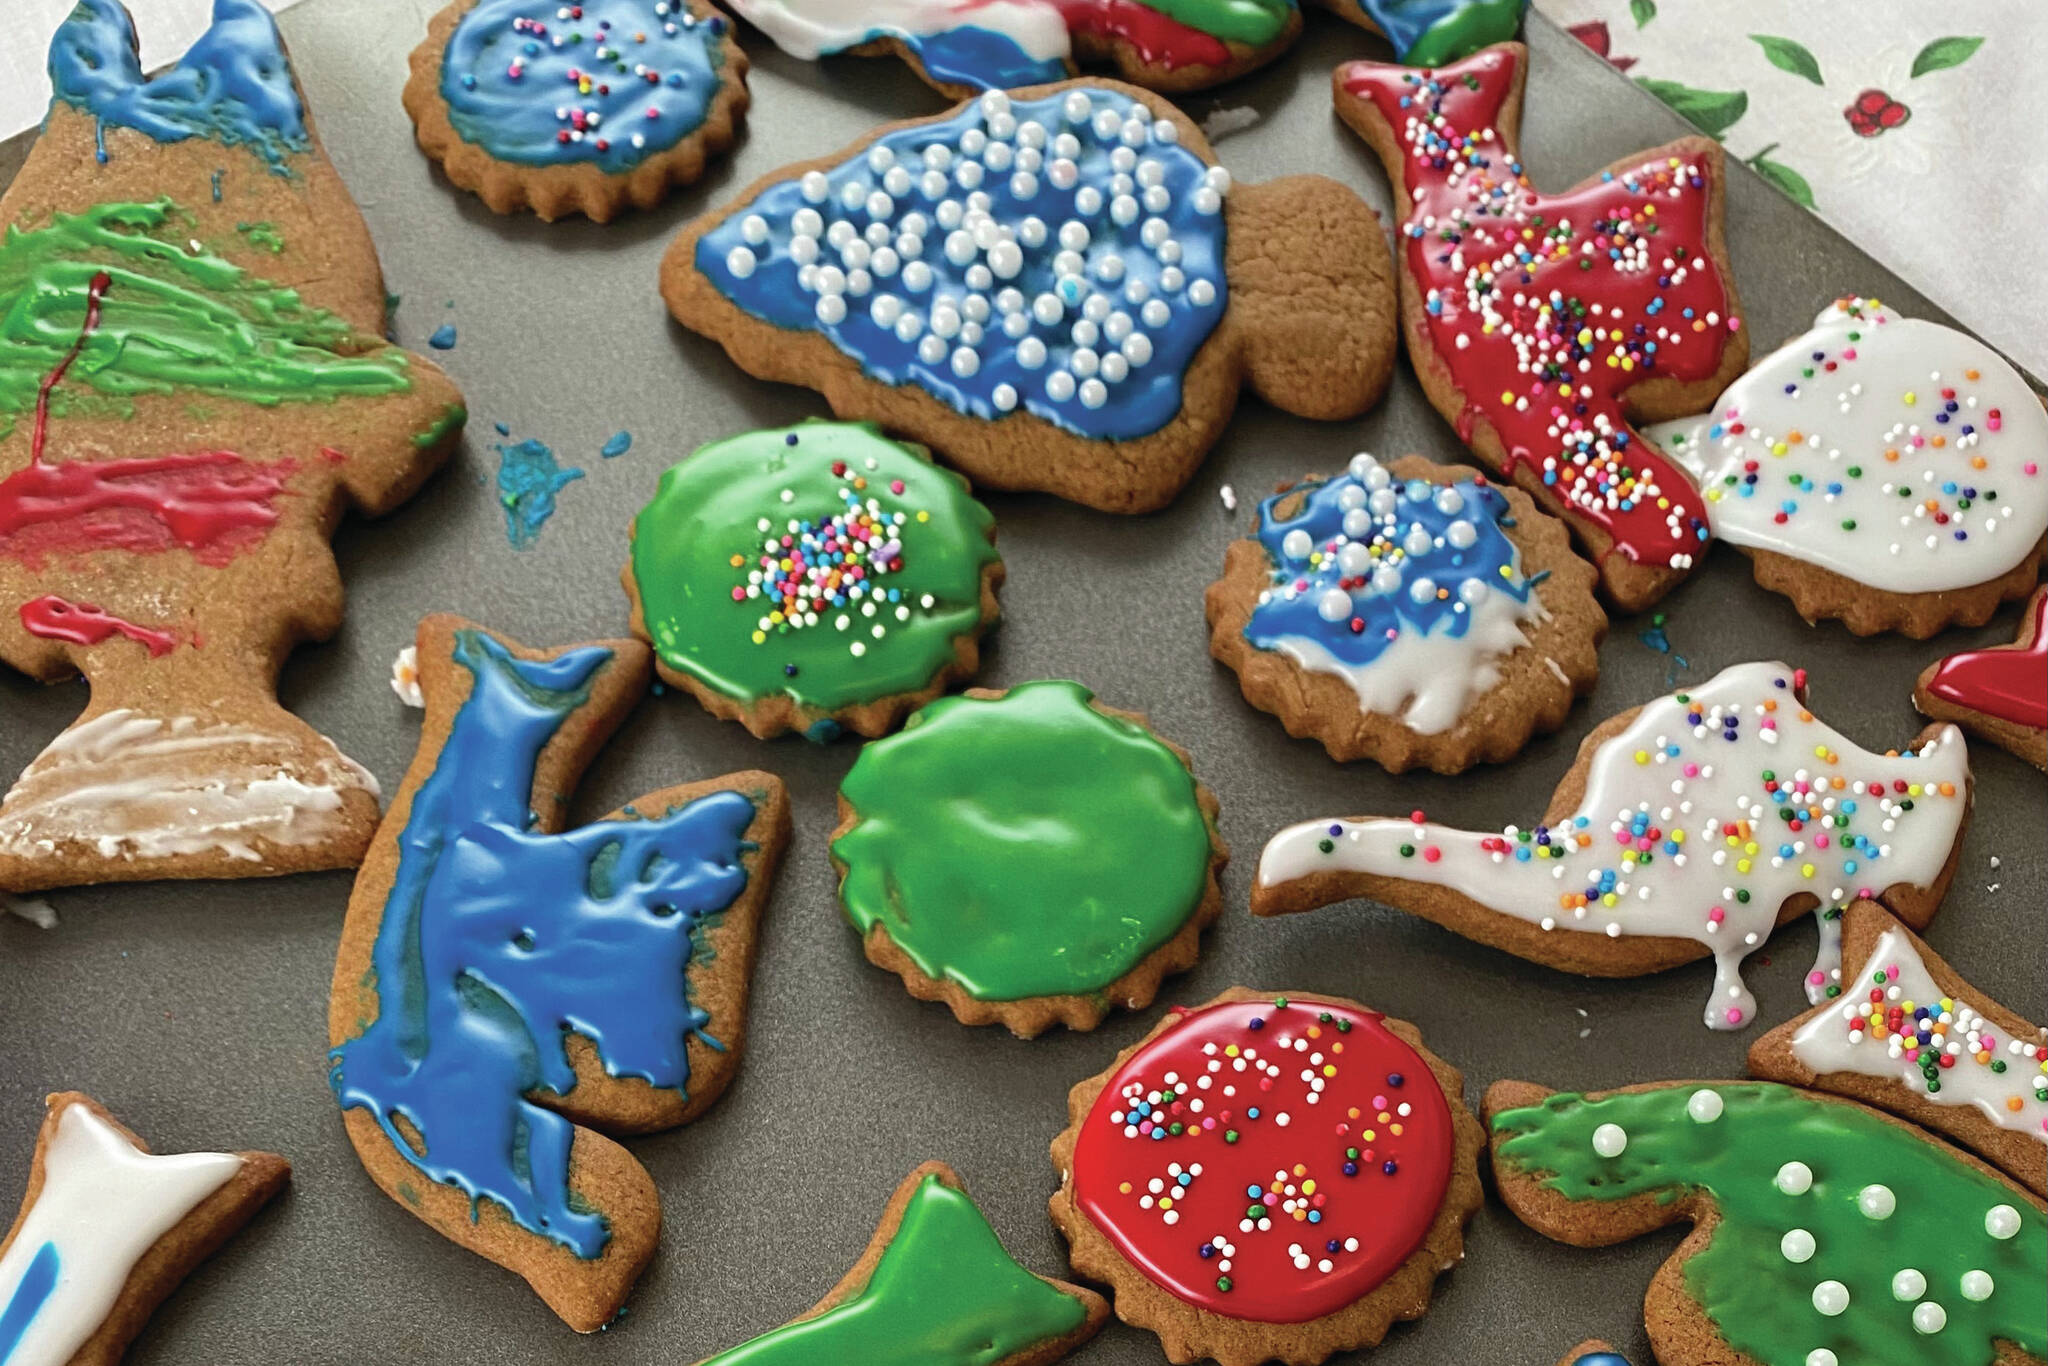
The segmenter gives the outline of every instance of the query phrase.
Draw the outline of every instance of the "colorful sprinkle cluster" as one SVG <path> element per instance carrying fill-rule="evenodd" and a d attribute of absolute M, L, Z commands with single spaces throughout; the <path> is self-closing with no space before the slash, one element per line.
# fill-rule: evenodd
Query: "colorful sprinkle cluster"
<path fill-rule="evenodd" d="M 1234 1316 L 1290 1321 L 1316 1316 L 1304 1307 L 1361 1296 L 1407 1256 L 1432 1221 L 1448 1173 L 1449 1131 L 1446 1105 L 1419 1058 L 1369 1014 L 1287 1002 L 1221 1004 L 1191 1012 L 1122 1067 L 1084 1124 L 1075 1159 L 1076 1194 L 1112 1239 L 1136 1243 L 1136 1260 L 1175 1293 Z M 1164 1143 L 1173 1158 L 1162 1167 L 1156 1145 Z"/>
<path fill-rule="evenodd" d="M 1360 63 L 1348 85 L 1354 94 L 1373 93 L 1403 142 L 1413 208 L 1402 229 L 1432 335 L 1465 397 L 1461 435 L 1482 417 L 1495 429 L 1509 466 L 1529 463 L 1563 500 L 1609 530 L 1631 558 L 1684 568 L 1709 535 L 1690 485 L 1629 427 L 1619 395 L 1647 378 L 1712 376 L 1738 320 L 1727 314 L 1727 290 L 1707 249 L 1711 170 L 1699 161 L 1667 155 L 1561 196 L 1536 193 L 1495 124 L 1509 95 L 1514 62 L 1503 54 L 1487 52 L 1451 71 L 1398 73 Z"/>
<path fill-rule="evenodd" d="M 1960 1066 L 1980 1068 L 2000 1077 L 2015 1063 L 2030 1072 L 2034 1100 L 2048 1105 L 2048 1045 L 2012 1037 L 2001 1047 L 1995 1026 L 1966 1002 L 1946 995 L 1921 1004 L 1906 998 L 1899 984 L 1902 966 L 1889 964 L 1873 969 L 1865 1001 L 1844 1008 L 1844 1026 L 1851 1045 L 1881 1041 L 1890 1058 L 1918 1065 L 1927 1094 L 1940 1093 L 1944 1074 Z M 2002 1103 L 2015 1114 L 2024 1108 L 2024 1098 L 2015 1092 Z"/>
<path fill-rule="evenodd" d="M 729 561 L 734 569 L 746 569 L 746 580 L 730 589 L 734 602 L 759 601 L 769 604 L 752 633 L 754 644 L 766 644 L 771 636 L 815 627 L 828 620 L 837 631 L 852 633 L 865 622 L 869 639 L 885 639 L 890 621 L 907 622 L 913 612 L 901 589 L 880 582 L 904 569 L 901 529 L 910 523 L 929 521 L 929 509 L 889 509 L 871 489 L 866 473 L 837 460 L 831 466 L 844 507 L 827 519 L 790 518 L 780 526 L 764 515 L 756 527 L 765 536 L 754 558 L 736 552 Z M 867 653 L 868 641 L 857 637 L 848 643 L 848 653 L 857 658 Z M 886 491 L 899 497 L 907 491 L 903 480 L 889 480 Z M 795 490 L 785 489 L 781 496 L 784 502 L 794 501 Z M 930 609 L 934 600 L 926 593 L 919 604 Z M 879 463 L 869 458 L 867 471 Z"/>

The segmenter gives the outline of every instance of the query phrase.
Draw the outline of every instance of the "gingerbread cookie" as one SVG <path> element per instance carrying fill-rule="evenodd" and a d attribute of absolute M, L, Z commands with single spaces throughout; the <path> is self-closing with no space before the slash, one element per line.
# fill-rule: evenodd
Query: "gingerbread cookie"
<path fill-rule="evenodd" d="M 662 261 L 661 292 L 679 322 L 718 341 L 748 374 L 818 389 L 841 417 L 869 419 L 925 444 L 987 488 L 1040 490 L 1105 510 L 1142 513 L 1170 502 L 1224 430 L 1242 382 L 1287 411 L 1323 419 L 1352 418 L 1380 398 L 1395 347 L 1390 262 L 1375 215 L 1350 189 L 1318 176 L 1234 186 L 1191 120 L 1154 94 L 1108 81 L 1083 81 L 986 94 L 938 117 L 884 126 L 844 151 L 777 171 L 680 233 Z"/>
<path fill-rule="evenodd" d="M 805 1366 L 817 1362 L 915 1363 L 919 1366 L 1047 1366 L 1096 1334 L 1107 1318 L 1107 1304 L 1094 1291 L 1031 1272 L 1010 1257 L 950 1166 L 932 1161 L 919 1167 L 897 1188 L 863 1257 L 818 1305 L 788 1324 L 707 1360 L 699 1366 Z"/>
<path fill-rule="evenodd" d="M 1103 706 L 1079 683 L 1040 680 L 1003 691 L 976 690 L 934 702 L 912 716 L 900 734 L 865 746 L 840 789 L 841 822 L 830 844 L 843 911 L 862 937 L 869 961 L 900 975 L 913 997 L 944 1002 L 966 1025 L 1001 1023 L 1023 1038 L 1056 1024 L 1092 1030 L 1114 1006 L 1140 1010 L 1151 1002 L 1163 977 L 1195 964 L 1201 932 L 1222 913 L 1218 873 L 1229 855 L 1216 829 L 1217 799 L 1192 773 L 1187 753 L 1154 733 L 1139 715 Z"/>
<path fill-rule="evenodd" d="M 1593 688 L 1608 620 L 1592 593 L 1598 573 L 1572 552 L 1568 533 L 1518 489 L 1489 483 L 1480 472 L 1408 456 L 1389 465 L 1360 453 L 1342 476 L 1289 486 L 1260 504 L 1252 537 L 1230 544 L 1223 577 L 1206 591 L 1212 655 L 1238 674 L 1248 702 L 1280 717 L 1289 734 L 1318 739 L 1336 761 L 1371 757 L 1395 774 L 1420 765 L 1446 774 L 1513 757 L 1533 734 L 1560 726 L 1575 699 Z"/>
<path fill-rule="evenodd" d="M 958 475 L 934 466 L 923 449 L 888 440 L 871 424 L 808 422 L 793 427 L 748 433 L 703 447 L 661 477 L 658 493 L 634 520 L 624 581 L 635 635 L 652 643 L 661 679 L 694 695 L 708 710 L 766 739 L 792 729 L 823 741 L 848 730 L 870 737 L 888 733 L 907 714 L 979 668 L 979 638 L 996 623 L 1003 562 L 994 547 L 994 519 Z"/>
<path fill-rule="evenodd" d="M 1562 195 L 1534 191 L 1516 154 L 1527 54 L 1520 44 L 1502 43 L 1456 64 L 1425 72 L 1360 61 L 1335 72 L 1336 110 L 1380 155 L 1402 207 L 1401 313 L 1410 359 L 1432 403 L 1489 469 L 1513 481 L 1569 524 L 1600 569 L 1606 594 L 1626 611 L 1653 604 L 1695 567 L 1711 535 L 1706 507 L 1683 472 L 1640 435 L 1642 424 L 1701 411 L 1741 372 L 1749 351 L 1722 236 L 1723 166 L 1719 144 L 1693 136 L 1626 158 Z"/>
<path fill-rule="evenodd" d="M 465 417 L 458 393 L 436 367 L 379 340 L 386 298 L 373 246 L 353 202 L 323 152 L 271 17 L 255 0 L 216 0 L 213 25 L 169 71 L 144 79 L 129 16 L 114 0 L 80 0 L 57 31 L 49 53 L 54 97 L 38 137 L 0 209 L 0 541 L 0 661 L 42 681 L 84 676 L 92 689 L 87 712 L 30 764 L 0 804 L 0 889 L 16 892 L 103 881 L 260 875 L 355 865 L 378 819 L 375 780 L 276 701 L 275 678 L 292 645 L 336 631 L 344 596 L 328 540 L 345 509 L 382 514 L 412 495 L 453 446 Z"/>
<path fill-rule="evenodd" d="M 1392 1324 L 1424 1313 L 1436 1279 L 1463 1258 L 1463 1228 L 1483 1200 L 1476 1166 L 1484 1135 L 1464 1103 L 1462 1074 L 1424 1047 L 1416 1028 L 1344 999 L 1304 994 L 1278 998 L 1236 987 L 1202 1007 L 1177 1008 L 1103 1072 L 1074 1086 L 1068 1100 L 1069 1126 L 1051 1145 L 1061 1184 L 1049 1206 L 1078 1272 L 1111 1287 L 1118 1317 L 1155 1334 L 1173 1363 L 1213 1358 L 1224 1366 L 1251 1366 L 1272 1359 L 1313 1366 L 1334 1353 L 1378 1344 Z"/>
<path fill-rule="evenodd" d="M 584 767 L 649 686 L 648 650 L 632 640 L 530 652 L 451 616 L 422 622 L 417 649 L 426 708 L 420 748 L 357 879 L 338 955 L 330 1003 L 331 1081 L 358 1156 L 379 1186 L 445 1237 L 520 1274 L 571 1327 L 593 1332 L 614 1317 L 657 1244 L 661 1205 L 649 1173 L 608 1136 L 650 1132 L 689 1122 L 718 1099 L 740 1062 L 757 924 L 790 826 L 787 799 L 779 779 L 755 771 L 659 790 L 592 824 L 564 831 L 570 796 Z"/>
<path fill-rule="evenodd" d="M 1930 726 L 1905 752 L 1881 755 L 1862 750 L 1805 707 L 1805 672 L 1763 662 L 1741 665 L 1609 720 L 1588 735 L 1541 821 L 1492 834 L 1452 829 L 1412 816 L 1311 821 L 1283 831 L 1265 847 L 1250 904 L 1255 915 L 1284 914 L 1367 896 L 1538 963 L 1591 976 L 1632 977 L 1713 956 L 1716 980 L 1704 1016 L 1710 1029 L 1736 1029 L 1752 1021 L 1756 1003 L 1741 979 L 1741 963 L 1781 924 L 1811 908 L 1820 924 L 1821 950 L 1806 982 L 1810 1001 L 1825 1000 L 1840 987 L 1840 909 L 1859 898 L 1880 900 L 1915 928 L 1927 924 L 1947 891 L 1969 810 L 1972 784 L 1963 737 L 1951 726 Z"/>
<path fill-rule="evenodd" d="M 2011 644 L 1959 652 L 1931 665 L 1920 674 L 1914 693 L 1915 707 L 1930 718 L 1954 723 L 2048 771 L 2048 632 L 2044 632 L 2044 616 L 2048 616 L 2048 589 L 2037 589 L 2024 612 L 2018 636 Z"/>
<path fill-rule="evenodd" d="M 1978 1153 L 2044 1197 L 2048 1197 L 2048 1032 L 1974 989 L 1925 943 L 1876 904 L 1858 901 L 1844 915 L 1844 957 L 1854 971 L 1844 979 L 1840 995 L 1762 1036 L 1749 1049 L 1750 1068 L 1757 1076 L 1842 1094 L 1915 1121 Z"/>
<path fill-rule="evenodd" d="M 0 1360 L 11 1366 L 115 1366 L 154 1311 L 200 1263 L 226 1242 L 289 1181 L 290 1166 L 283 1158 L 268 1152 L 155 1154 L 93 1099 L 74 1092 L 50 1095 L 20 1212 L 0 1246 Z"/>
<path fill-rule="evenodd" d="M 426 39 L 413 51 L 403 101 L 421 147 L 459 187 L 473 191 L 499 214 L 528 210 L 549 221 L 577 212 L 603 223 L 627 207 L 652 208 L 675 186 L 696 182 L 710 160 L 731 147 L 749 104 L 746 61 L 727 18 L 706 0 L 584 0 L 569 6 L 534 0 L 452 0 L 430 22 Z"/>
<path fill-rule="evenodd" d="M 1812 330 L 1788 342 L 1738 379 L 1703 416 L 1646 428 L 1642 434 L 1700 485 L 1713 534 L 1751 555 L 1758 583 L 1788 596 L 1806 620 L 1839 619 L 1857 635 L 1893 630 L 1921 639 L 1953 625 L 1982 625 L 2000 605 L 2032 590 L 2048 548 L 2048 413 L 2022 377 L 1997 352 L 1964 332 L 1890 311 L 1874 301 L 1850 297 L 1821 312 Z"/>
<path fill-rule="evenodd" d="M 733 9 L 793 56 L 812 61 L 838 54 L 900 56 L 928 83 L 953 99 L 984 91 L 1053 82 L 1074 76 L 1081 66 L 1114 68 L 1120 79 L 1161 92 L 1190 92 L 1222 83 L 1263 65 L 1290 47 L 1303 26 L 1298 0 L 916 0 L 733 0 Z M 1524 0 L 1323 0 L 1322 8 L 1390 38 L 1402 61 L 1424 64 L 1446 61 L 1515 35 Z"/>
<path fill-rule="evenodd" d="M 1644 1310 L 1650 1341 L 1662 1366 L 1850 1366 L 1902 1360 L 1934 1366 L 2016 1366 L 2048 1355 L 2048 1217 L 2038 1199 L 1986 1166 L 1906 1123 L 1841 1099 L 1768 1083 L 1664 1082 L 1602 1094 L 1561 1094 L 1521 1081 L 1490 1087 L 1485 1104 L 1497 1189 L 1511 1210 L 1540 1234 L 1579 1246 L 1605 1246 L 1684 1221 L 1694 1229 L 1652 1279 Z"/>

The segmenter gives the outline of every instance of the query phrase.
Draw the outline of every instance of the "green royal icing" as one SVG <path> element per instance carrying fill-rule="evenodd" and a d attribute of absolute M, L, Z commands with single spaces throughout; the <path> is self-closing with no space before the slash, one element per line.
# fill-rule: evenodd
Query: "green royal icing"
<path fill-rule="evenodd" d="M 712 1358 L 705 1366 L 808 1366 L 856 1362 L 868 1366 L 988 1366 L 1079 1329 L 1088 1317 L 1085 1303 L 1038 1278 L 1008 1256 L 981 1212 L 964 1193 L 928 1175 L 917 1187 L 869 1281 L 857 1294 L 816 1318 L 791 1323 Z"/>
<path fill-rule="evenodd" d="M 1423 32 L 1400 58 L 1406 65 L 1432 67 L 1452 63 L 1495 43 L 1512 40 L 1516 37 L 1528 0 L 1470 0 L 1455 6 Z"/>
<path fill-rule="evenodd" d="M 955 983 L 976 999 L 998 1001 L 1101 992 L 1179 931 L 1202 902 L 1208 876 L 1210 837 L 1187 766 L 1141 725 L 1094 711 L 1089 690 L 1073 682 L 1043 681 L 1020 685 L 998 700 L 946 697 L 915 713 L 902 733 L 866 746 L 840 789 L 859 821 L 832 846 L 843 871 L 840 895 L 847 916 L 864 937 L 878 923 L 927 976 Z"/>
<path fill-rule="evenodd" d="M 1730 1345 L 1767 1366 L 1806 1366 L 1816 1349 L 1830 1350 L 1841 1365 L 1909 1360 L 1917 1366 L 1991 1366 L 1996 1338 L 2014 1342 L 2037 1356 L 2048 1354 L 2048 1219 L 2021 1193 L 1962 1162 L 1946 1148 L 1855 1107 L 1768 1083 L 1711 1086 L 1725 1101 L 1720 1118 L 1702 1123 L 1688 1114 L 1691 1084 L 1597 1099 L 1567 1093 L 1495 1117 L 1496 1162 L 1507 1169 L 1548 1174 L 1543 1184 L 1573 1200 L 1613 1200 L 1648 1193 L 1668 1203 L 1695 1189 L 1710 1192 L 1723 1215 L 1707 1246 L 1682 1266 L 1686 1288 Z M 1814 1287 L 1832 1279 L 1848 1287 L 1849 1308 L 1832 1318 L 1815 1308 Z M 1891 1216 L 1878 1221 L 1863 1214 L 1858 1194 L 1872 1184 L 1887 1186 L 1897 1203 Z M 1608 1122 L 1622 1127 L 1628 1144 L 1617 1158 L 1600 1157 L 1591 1144 L 1594 1130 Z M 2001 1240 L 1987 1232 L 1986 1215 L 2001 1204 L 2019 1211 L 2016 1235 Z M 1782 1165 L 1797 1161 L 1811 1169 L 1811 1189 L 1790 1195 L 1776 1183 Z M 1781 1241 L 1796 1228 L 1811 1234 L 1816 1248 L 1804 1263 L 1788 1260 Z M 1946 1312 L 1945 1326 L 1932 1334 L 1915 1329 L 1914 1310 L 1930 1300 Z M 1909 1267 L 1924 1276 L 1925 1289 L 1902 1300 L 1894 1294 L 1894 1276 Z M 1993 1287 L 1987 1299 L 1973 1300 L 1961 1288 L 1972 1271 L 1988 1273 Z"/>
<path fill-rule="evenodd" d="M 1140 0 L 1144 6 L 1189 27 L 1226 41 L 1234 41 L 1250 46 L 1262 46 L 1277 40 L 1284 31 L 1296 9 L 1295 0 Z"/>
<path fill-rule="evenodd" d="M 103 269 L 110 277 L 99 326 L 87 339 L 66 380 L 121 402 L 140 394 L 192 391 L 261 404 L 397 392 L 409 388 L 405 353 L 356 332 L 343 318 L 303 303 L 297 292 L 264 282 L 215 254 L 191 250 L 175 229 L 176 205 L 161 199 L 153 203 L 108 203 L 77 214 L 57 214 L 42 228 L 8 227 L 0 246 L 0 436 L 34 407 L 39 386 L 82 334 L 92 277 Z"/>
<path fill-rule="evenodd" d="M 630 558 L 649 634 L 664 663 L 723 695 L 749 702 L 780 694 L 822 713 L 925 687 L 954 656 L 954 642 L 980 624 L 982 570 L 999 559 L 990 538 L 993 519 L 960 478 L 866 424 L 817 422 L 742 435 L 705 446 L 663 474 L 656 495 L 635 522 Z M 763 623 L 781 604 L 771 588 L 737 601 L 732 593 L 760 569 L 766 542 L 791 533 L 791 523 L 825 523 L 849 510 L 848 495 L 880 517 L 900 516 L 901 569 L 868 579 L 883 597 L 860 596 L 818 613 L 816 624 Z"/>

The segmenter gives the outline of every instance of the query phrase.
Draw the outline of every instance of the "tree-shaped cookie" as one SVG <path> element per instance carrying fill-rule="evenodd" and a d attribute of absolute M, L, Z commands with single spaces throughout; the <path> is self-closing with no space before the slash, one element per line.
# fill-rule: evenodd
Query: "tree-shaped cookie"
<path fill-rule="evenodd" d="M 648 793 L 604 819 L 565 831 L 568 803 L 583 769 L 650 684 L 650 650 L 634 640 L 530 652 L 454 617 L 428 617 L 415 645 L 425 712 L 420 748 L 358 874 L 339 951 L 330 1002 L 331 1081 L 356 1151 L 377 1184 L 442 1235 L 522 1275 L 573 1328 L 593 1332 L 614 1317 L 658 1242 L 661 1203 L 649 1173 L 611 1137 L 671 1128 L 696 1117 L 722 1094 L 743 1052 L 756 929 L 789 828 L 788 798 L 776 777 L 751 771 Z"/>
<path fill-rule="evenodd" d="M 93 688 L 88 711 L 31 764 L 0 805 L 0 888 L 17 891 L 110 880 L 263 874 L 355 864 L 377 819 L 375 781 L 275 700 L 276 675 L 293 644 L 330 635 L 339 625 L 343 591 L 327 542 L 344 509 L 384 513 L 415 491 L 452 445 L 464 417 L 458 393 L 436 368 L 378 339 L 386 297 L 372 245 L 355 206 L 321 149 L 272 20 L 255 0 L 216 0 L 213 25 L 172 69 L 145 81 L 127 13 L 113 0 L 81 0 L 57 32 L 49 55 L 54 97 L 40 136 L 0 207 L 0 662 L 47 681 L 82 673 Z"/>
<path fill-rule="evenodd" d="M 2039 1199 L 1991 1168 L 1903 1121 L 1839 1098 L 1768 1083 L 1664 1082 L 1603 1094 L 1567 1094 L 1506 1080 L 1489 1089 L 1485 1102 L 1497 1187 L 1507 1207 L 1539 1233 L 1581 1247 L 1605 1246 L 1683 1222 L 1693 1230 L 1652 1278 L 1643 1313 L 1657 1360 L 1665 1366 L 1860 1366 L 1906 1361 L 1921 1366 L 2015 1366 L 2048 1358 L 2048 1214 Z"/>
<path fill-rule="evenodd" d="M 1359 61 L 1334 74 L 1336 110 L 1380 155 L 1405 218 L 1398 233 L 1402 325 L 1412 363 L 1430 399 L 1482 461 L 1566 519 L 1602 570 L 1606 593 L 1627 611 L 1653 603 L 1686 575 L 1706 549 L 1710 533 L 1706 510 L 1688 478 L 1642 438 L 1639 425 L 1703 410 L 1742 369 L 1749 350 L 1722 238 L 1723 167 L 1718 144 L 1693 136 L 1625 158 L 1573 190 L 1548 195 L 1533 188 L 1516 153 L 1527 56 L 1520 44 L 1502 43 L 1450 66 L 1426 71 Z"/>

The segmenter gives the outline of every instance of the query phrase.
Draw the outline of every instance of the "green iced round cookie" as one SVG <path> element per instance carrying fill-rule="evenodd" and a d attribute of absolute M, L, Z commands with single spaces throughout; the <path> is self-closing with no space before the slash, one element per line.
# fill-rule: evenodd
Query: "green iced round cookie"
<path fill-rule="evenodd" d="M 924 975 L 992 1003 L 1100 993 L 1176 935 L 1202 905 L 1211 874 L 1212 840 L 1194 778 L 1179 756 L 1138 722 L 1094 709 L 1090 690 L 1070 681 L 1020 684 L 999 698 L 965 696 L 940 699 L 914 714 L 901 734 L 867 745 L 840 788 L 851 825 L 831 846 L 842 873 L 840 896 L 845 913 L 864 937 L 879 924 Z"/>
<path fill-rule="evenodd" d="M 633 526 L 630 567 L 646 629 L 664 670 L 745 707 L 782 697 L 796 703 L 803 724 L 830 733 L 832 713 L 929 687 L 956 657 L 957 641 L 982 630 L 984 571 L 1001 564 L 993 543 L 993 518 L 959 476 L 934 465 L 920 448 L 888 440 L 871 424 L 815 422 L 749 433 L 707 445 L 668 470 Z"/>

